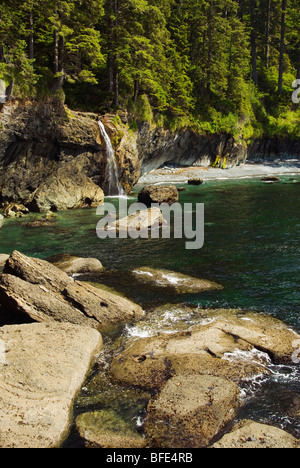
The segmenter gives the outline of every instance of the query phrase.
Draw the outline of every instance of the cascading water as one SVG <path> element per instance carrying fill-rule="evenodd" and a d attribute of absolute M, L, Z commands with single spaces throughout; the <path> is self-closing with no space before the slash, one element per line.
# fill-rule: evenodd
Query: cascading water
<path fill-rule="evenodd" d="M 116 196 L 125 195 L 125 192 L 119 180 L 119 173 L 116 161 L 115 154 L 111 141 L 106 131 L 103 123 L 99 120 L 98 122 L 101 134 L 105 142 L 106 147 L 107 159 L 107 164 L 105 178 L 105 185 L 104 190 L 106 196 Z"/>

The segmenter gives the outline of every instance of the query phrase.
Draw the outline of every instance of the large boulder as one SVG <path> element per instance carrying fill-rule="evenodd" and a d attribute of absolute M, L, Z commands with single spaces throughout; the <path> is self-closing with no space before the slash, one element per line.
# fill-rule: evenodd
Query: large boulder
<path fill-rule="evenodd" d="M 300 441 L 296 439 L 291 435 L 281 429 L 249 420 L 243 420 L 236 424 L 230 433 L 225 435 L 221 440 L 214 444 L 211 448 L 222 449 L 230 449 L 234 448 L 243 449 L 284 449 L 299 448 Z"/>
<path fill-rule="evenodd" d="M 26 201 L 27 205 L 34 211 L 40 212 L 57 211 L 79 208 L 86 206 L 92 207 L 96 207 L 104 202 L 104 194 L 103 190 L 84 174 L 75 169 L 71 164 L 67 164 L 58 168 L 56 172 L 50 176 L 40 185 L 38 189 L 34 191 Z"/>
<path fill-rule="evenodd" d="M 0 283 L 0 303 L 13 312 L 21 312 L 35 321 L 42 322 L 52 322 L 57 321 L 89 326 L 102 331 L 114 325 L 139 318 L 144 314 L 141 307 L 126 299 L 108 292 L 74 280 L 55 266 L 43 260 L 30 258 L 20 253 L 15 250 L 7 262 Z"/>
<path fill-rule="evenodd" d="M 113 378 L 120 382 L 149 389 L 160 389 L 173 375 L 210 375 L 228 378 L 237 383 L 244 379 L 258 375 L 269 373 L 268 366 L 272 363 L 291 363 L 294 350 L 294 344 L 300 337 L 287 326 L 278 320 L 266 315 L 229 310 L 202 311 L 203 323 L 188 329 L 187 331 L 172 334 L 168 333 L 129 342 L 125 350 L 113 359 L 110 372 Z"/>
<path fill-rule="evenodd" d="M 217 290 L 222 290 L 223 286 L 212 281 L 197 278 L 182 274 L 177 272 L 165 270 L 160 270 L 146 267 L 142 267 L 136 269 L 132 272 L 136 280 L 145 284 L 148 284 L 153 287 L 164 288 L 169 289 L 175 293 L 180 294 L 191 294 Z"/>
<path fill-rule="evenodd" d="M 155 203 L 161 204 L 166 203 L 170 205 L 179 201 L 179 197 L 178 192 L 176 186 L 168 186 L 154 185 L 150 186 L 144 187 L 138 196 L 138 200 L 142 203 L 149 207 Z"/>
<path fill-rule="evenodd" d="M 7 326 L 0 328 L 0 342 L 2 346 L 2 354 L 0 354 L 0 444 L 1 448 L 58 448 L 63 441 L 69 431 L 71 413 L 75 396 L 83 384 L 95 356 L 100 350 L 102 346 L 101 335 L 95 330 L 68 324 L 27 324 L 29 325 Z"/>
<path fill-rule="evenodd" d="M 106 153 L 105 147 L 101 143 L 99 128 L 97 121 L 97 115 L 72 112 L 56 100 L 45 103 L 33 101 L 25 104 L 18 101 L 8 102 L 0 113 L 1 131 L 0 158 L 0 202 L 11 202 L 20 203 L 33 210 L 40 211 L 67 209 L 90 204 L 96 205 L 101 199 L 103 195 L 100 189 L 105 179 Z"/>
<path fill-rule="evenodd" d="M 202 376 L 181 376 L 170 379 L 158 396 L 149 403 L 147 418 L 145 424 L 145 430 L 151 441 L 151 446 L 162 448 L 200 448 L 207 447 L 212 439 L 234 418 L 238 406 L 239 390 L 238 386 L 225 378 L 204 375 Z"/>

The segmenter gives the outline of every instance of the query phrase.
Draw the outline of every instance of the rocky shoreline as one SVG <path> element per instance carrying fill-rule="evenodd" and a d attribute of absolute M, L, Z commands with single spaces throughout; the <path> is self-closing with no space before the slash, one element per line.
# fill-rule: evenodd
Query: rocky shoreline
<path fill-rule="evenodd" d="M 293 365 L 292 357 L 300 337 L 295 331 L 278 320 L 260 313 L 224 309 L 208 310 L 179 305 L 165 306 L 145 313 L 141 307 L 120 296 L 75 280 L 70 276 L 76 272 L 104 268 L 92 259 L 78 259 L 67 256 L 53 258 L 52 263 L 27 257 L 16 250 L 8 258 L 3 257 L 4 268 L 0 283 L 1 324 L 0 331 L 0 397 L 1 401 L 0 422 L 0 447 L 59 447 L 68 435 L 74 401 L 94 363 L 104 358 L 104 373 L 90 377 L 95 381 L 95 395 L 89 399 L 81 397 L 80 404 L 91 409 L 77 417 L 74 427 L 86 447 L 118 448 L 198 448 L 202 447 L 223 448 L 231 447 L 252 448 L 298 448 L 299 442 L 293 436 L 277 428 L 252 421 L 235 421 L 243 401 L 240 384 L 244 381 L 270 373 L 270 365 Z M 193 326 L 182 325 L 182 331 L 173 332 L 158 330 L 145 338 L 129 337 L 125 342 L 118 340 L 112 345 L 102 343 L 107 331 L 131 322 L 142 327 L 153 317 L 162 314 L 168 307 L 179 316 L 193 315 Z M 134 420 L 138 414 L 138 409 L 146 411 L 141 428 L 122 419 L 114 408 L 125 404 L 136 408 Z M 193 284 L 198 294 L 209 286 L 202 280 L 189 277 L 188 292 Z M 161 281 L 166 272 L 151 271 L 151 281 L 161 287 Z M 99 409 L 94 409 L 97 401 Z"/>
<path fill-rule="evenodd" d="M 271 141 L 263 139 L 248 145 L 242 140 L 237 140 L 226 134 L 204 135 L 187 128 L 176 131 L 153 127 L 146 123 L 141 123 L 136 130 L 131 130 L 126 112 L 121 112 L 117 115 L 99 115 L 72 111 L 60 103 L 54 101 L 48 103 L 13 101 L 3 105 L 0 115 L 1 134 L 0 153 L 0 204 L 5 210 L 11 203 L 23 206 L 22 210 L 45 213 L 89 206 L 97 206 L 103 202 L 106 189 L 105 173 L 108 162 L 105 144 L 97 123 L 101 119 L 110 138 L 114 149 L 121 183 L 127 193 L 144 176 L 164 165 L 177 165 L 192 173 L 196 167 L 209 167 L 219 160 L 221 169 L 211 168 L 208 173 L 213 177 L 226 178 L 230 171 L 223 171 L 224 168 L 233 171 L 248 160 L 252 161 L 258 158 L 265 158 L 273 162 L 279 159 L 299 159 L 299 142 L 285 140 Z M 200 173 L 207 179 L 207 173 Z"/>
<path fill-rule="evenodd" d="M 117 448 L 299 448 L 300 441 L 280 428 L 238 418 L 243 404 L 242 384 L 252 379 L 270 376 L 272 366 L 294 366 L 293 357 L 300 342 L 300 335 L 280 321 L 258 312 L 195 307 L 185 304 L 164 304 L 149 310 L 102 285 L 93 282 L 94 276 L 106 273 L 105 265 L 95 258 L 80 258 L 66 254 L 42 260 L 15 251 L 10 255 L 0 255 L 0 446 L 4 448 L 44 448 L 61 447 L 72 429 L 85 447 Z M 0 201 L 5 217 L 24 217 L 31 211 L 43 213 L 43 218 L 26 223 L 28 229 L 56 226 L 56 211 L 96 206 L 104 202 L 106 153 L 97 122 L 101 116 L 74 112 L 59 104 L 11 102 L 1 110 L 2 140 L 0 148 Z M 106 115 L 102 119 L 113 143 L 122 183 L 128 193 L 137 182 L 156 184 L 163 182 L 200 184 L 211 178 L 261 177 L 262 183 L 280 182 L 275 173 L 299 173 L 299 160 L 286 161 L 284 167 L 275 163 L 262 166 L 244 165 L 247 157 L 258 157 L 263 153 L 272 157 L 300 154 L 296 142 L 281 142 L 275 147 L 266 141 L 248 147 L 226 135 L 200 135 L 188 129 L 173 132 L 143 124 L 135 131 L 130 130 L 126 114 L 120 116 Z M 172 271 L 141 266 L 127 271 L 128 282 L 141 285 L 159 297 L 162 290 L 179 297 L 223 290 L 222 284 Z M 162 227 L 165 221 L 159 209 L 150 208 L 120 220 L 111 219 L 108 228 L 120 232 L 133 223 L 146 233 L 153 226 Z M 175 203 L 179 200 L 177 187 L 160 187 L 155 186 L 143 188 L 139 195 L 139 201 L 150 207 L 152 203 Z M 224 158 L 224 169 L 207 167 L 215 161 L 216 153 Z M 122 331 L 133 324 L 140 334 L 125 335 Z M 82 409 L 74 421 L 72 414 L 75 403 Z M 166 320 L 166 316 L 176 316 L 176 329 Z M 184 166 L 156 170 L 165 163 Z M 121 406 L 131 415 L 127 419 L 120 415 Z M 300 411 L 296 404 L 295 417 L 300 419 Z M 81 274 L 88 278 L 88 282 L 78 280 Z M 85 394 L 86 385 L 94 390 Z"/>

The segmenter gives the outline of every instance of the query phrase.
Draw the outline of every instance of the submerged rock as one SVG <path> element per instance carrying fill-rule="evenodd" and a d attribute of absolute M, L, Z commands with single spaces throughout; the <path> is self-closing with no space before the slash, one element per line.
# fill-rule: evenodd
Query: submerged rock
<path fill-rule="evenodd" d="M 161 203 L 166 203 L 170 205 L 179 201 L 178 190 L 175 186 L 158 186 L 154 185 L 146 187 L 139 193 L 138 198 L 139 202 L 143 203 L 149 207 L 154 203 L 163 204 Z"/>
<path fill-rule="evenodd" d="M 268 374 L 268 364 L 275 363 L 291 362 L 294 349 L 295 340 L 300 339 L 298 335 L 281 322 L 269 316 L 253 313 L 243 313 L 238 310 L 208 310 L 203 312 L 203 323 L 190 328 L 184 332 L 169 334 L 162 334 L 158 336 L 129 342 L 128 347 L 120 354 L 114 358 L 111 367 L 111 374 L 113 378 L 120 382 L 149 389 L 160 389 L 173 375 L 210 375 L 228 378 L 235 382 L 239 382 L 244 379 L 255 375 Z"/>
<path fill-rule="evenodd" d="M 80 435 L 86 442 L 88 446 L 98 447 L 110 449 L 117 448 L 122 448 L 126 449 L 133 448 L 145 448 L 147 444 L 146 440 L 137 433 L 133 431 L 132 427 L 127 423 L 113 411 L 109 410 L 101 410 L 83 414 L 77 417 L 76 422 L 76 427 Z"/>
<path fill-rule="evenodd" d="M 151 446 L 162 448 L 200 448 L 207 447 L 213 438 L 224 428 L 226 424 L 234 418 L 238 405 L 239 389 L 237 385 L 227 379 L 204 375 L 202 376 L 181 376 L 170 379 L 158 396 L 149 403 L 147 418 L 145 424 L 145 430 L 151 441 Z"/>
<path fill-rule="evenodd" d="M 30 325 L 7 326 L 0 328 L 0 341 L 3 346 L 3 352 L 0 356 L 0 447 L 5 448 L 58 448 L 66 436 L 69 429 L 70 417 L 74 399 L 82 385 L 93 361 L 94 357 L 100 350 L 102 346 L 101 335 L 95 330 L 68 324 L 28 324 Z"/>
<path fill-rule="evenodd" d="M 108 292 L 74 280 L 55 266 L 43 260 L 29 258 L 20 253 L 15 251 L 6 263 L 0 283 L 0 301 L 8 310 L 25 314 L 35 321 L 42 322 L 68 322 L 80 325 L 84 325 L 103 330 L 115 325 L 140 318 L 144 313 L 141 307 L 126 299 Z"/>
<path fill-rule="evenodd" d="M 232 448 L 245 449 L 259 449 L 263 448 L 276 449 L 299 448 L 300 441 L 281 429 L 271 426 L 262 424 L 249 420 L 244 420 L 236 424 L 230 433 L 225 435 L 220 441 L 214 444 L 211 448 L 222 449 Z"/>
<path fill-rule="evenodd" d="M 47 260 L 61 270 L 68 274 L 81 274 L 98 272 L 104 270 L 103 266 L 99 260 L 94 258 L 81 258 L 67 254 L 62 254 L 50 258 Z"/>
<path fill-rule="evenodd" d="M 164 270 L 158 270 L 146 267 L 143 267 L 136 269 L 132 272 L 136 280 L 140 282 L 161 288 L 168 288 L 179 294 L 190 294 L 203 292 L 207 291 L 222 290 L 224 287 L 212 281 L 200 279 L 172 271 Z"/>

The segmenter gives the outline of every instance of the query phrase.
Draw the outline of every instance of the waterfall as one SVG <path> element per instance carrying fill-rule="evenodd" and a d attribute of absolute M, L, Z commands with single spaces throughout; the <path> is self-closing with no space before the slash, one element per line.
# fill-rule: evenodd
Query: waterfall
<path fill-rule="evenodd" d="M 125 195 L 125 192 L 119 180 L 119 173 L 116 161 L 115 154 L 111 141 L 106 131 L 103 123 L 99 119 L 99 126 L 101 135 L 105 141 L 107 157 L 107 164 L 105 178 L 105 196 Z"/>

